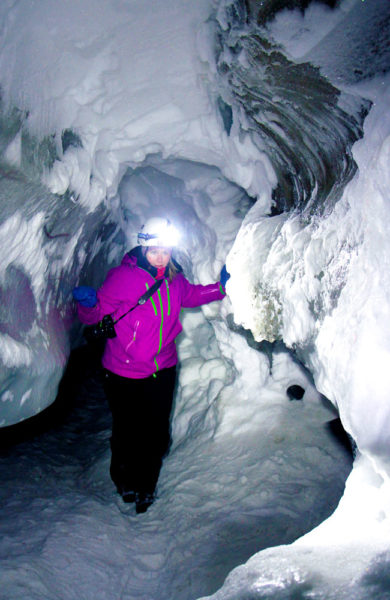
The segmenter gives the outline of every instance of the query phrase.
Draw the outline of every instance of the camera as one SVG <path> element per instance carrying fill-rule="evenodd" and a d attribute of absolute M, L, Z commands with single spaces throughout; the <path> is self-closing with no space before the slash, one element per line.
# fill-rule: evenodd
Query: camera
<path fill-rule="evenodd" d="M 92 342 L 116 337 L 116 335 L 113 318 L 110 314 L 104 316 L 102 320 L 95 324 L 84 328 L 84 336 L 88 342 Z"/>

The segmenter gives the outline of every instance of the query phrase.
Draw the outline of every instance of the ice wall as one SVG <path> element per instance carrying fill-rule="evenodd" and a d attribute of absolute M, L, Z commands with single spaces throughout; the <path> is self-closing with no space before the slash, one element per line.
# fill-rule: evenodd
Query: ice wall
<path fill-rule="evenodd" d="M 1 196 L 0 223 L 0 241 L 2 256 L 0 263 L 1 300 L 0 334 L 0 392 L 1 406 L 0 425 L 10 425 L 38 413 L 53 401 L 68 357 L 70 345 L 69 335 L 74 317 L 70 293 L 71 287 L 88 270 L 93 278 L 92 257 L 96 254 L 102 262 L 107 264 L 107 244 L 112 241 L 112 234 L 104 241 L 104 230 L 109 218 L 103 207 L 92 215 L 88 215 L 86 210 L 68 197 L 52 195 L 39 181 L 29 178 L 28 170 L 3 162 L 0 166 L 0 192 Z M 25 143 L 21 143 L 20 152 L 21 161 L 28 162 L 28 152 Z M 109 229 L 113 234 L 114 226 Z"/>
<path fill-rule="evenodd" d="M 150 0 L 142 3 L 93 0 L 82 5 L 75 1 L 60 6 L 51 0 L 35 4 L 20 1 L 0 8 L 2 47 L 0 55 L 2 103 L 2 156 L 5 191 L 2 216 L 2 243 L 5 250 L 2 263 L 3 295 L 20 295 L 18 288 L 24 285 L 23 301 L 5 307 L 2 341 L 3 378 L 0 424 L 7 425 L 34 414 L 52 402 L 68 353 L 72 314 L 71 288 L 79 283 L 98 285 L 107 270 L 135 241 L 135 232 L 152 209 L 169 210 L 184 232 L 185 242 L 182 257 L 190 275 L 203 282 L 215 280 L 250 202 L 243 188 L 267 207 L 275 175 L 265 155 L 259 154 L 249 137 L 237 131 L 228 136 L 218 105 L 217 91 L 212 88 L 207 61 L 212 56 L 213 45 L 208 26 L 202 27 L 212 9 L 212 2 L 185 3 L 175 0 L 163 4 Z M 136 204 L 121 194 L 130 176 L 137 191 Z M 139 181 L 150 169 L 146 195 L 141 192 Z M 28 325 L 21 324 L 19 309 L 25 312 Z M 16 331 L 22 326 L 30 338 Z"/>
<path fill-rule="evenodd" d="M 369 85 L 361 83 L 339 97 L 339 104 L 345 108 L 352 96 L 364 98 L 374 105 L 365 122 L 363 139 L 353 145 L 352 154 L 358 168 L 357 174 L 341 194 L 340 183 L 348 183 L 348 173 L 332 173 L 338 192 L 330 191 L 324 204 L 315 200 L 318 191 L 314 187 L 307 205 L 298 202 L 297 210 L 268 218 L 255 206 L 246 217 L 229 258 L 230 269 L 241 273 L 244 285 L 228 288 L 237 322 L 252 331 L 256 339 L 282 340 L 297 353 L 314 374 L 318 389 L 338 406 L 344 425 L 362 450 L 380 463 L 380 469 L 389 473 L 389 414 L 386 398 L 390 384 L 384 366 L 388 359 L 388 336 L 383 326 L 389 309 L 387 287 L 388 233 L 384 216 L 389 198 L 387 191 L 387 172 L 389 123 L 386 108 L 389 96 L 388 78 L 380 76 Z M 375 27 L 387 22 L 384 12 L 385 5 L 380 3 L 367 11 L 356 3 L 349 3 L 348 9 L 331 16 L 339 39 L 341 24 L 348 31 L 345 21 L 360 27 L 361 35 L 354 31 L 349 67 L 352 71 L 357 50 L 373 43 Z M 295 40 L 305 61 L 313 53 L 313 61 L 321 65 L 320 56 L 332 54 L 333 39 L 328 31 L 313 50 L 308 40 L 317 39 L 313 30 L 304 45 L 304 24 L 313 23 L 313 16 L 309 10 L 306 20 L 294 13 L 295 29 L 282 28 L 280 22 L 289 17 L 284 13 L 268 28 L 280 38 L 292 52 Z M 378 51 L 377 71 L 383 70 L 386 48 Z M 372 61 L 367 69 L 361 64 L 360 78 L 369 78 L 374 67 Z M 365 416 L 368 405 L 375 411 L 369 428 Z M 313 7 L 315 16 L 327 14 L 325 8 Z M 311 123 L 308 130 L 315 137 L 317 127 Z M 286 114 L 291 115 L 290 102 L 284 102 Z M 344 154 L 335 152 L 334 159 L 342 162 Z M 335 79 L 340 78 L 340 71 L 336 70 Z M 337 130 L 337 120 L 332 124 Z M 318 154 L 319 163 L 324 159 Z M 325 159 L 324 173 L 328 163 Z"/>
<path fill-rule="evenodd" d="M 317 387 L 339 407 L 344 423 L 362 450 L 382 458 L 382 468 L 389 469 L 389 417 L 387 397 L 390 383 L 387 376 L 388 338 L 384 324 L 387 320 L 388 304 L 387 264 L 389 255 L 387 221 L 385 214 L 388 210 L 387 173 L 389 124 L 386 113 L 389 89 L 387 80 L 383 87 L 383 94 L 374 94 L 375 106 L 366 121 L 364 140 L 355 145 L 354 152 L 359 168 L 359 175 L 347 186 L 342 199 L 328 217 L 305 224 L 299 214 L 264 218 L 253 209 L 245 220 L 229 259 L 230 271 L 241 270 L 243 255 L 250 256 L 243 274 L 243 287 L 229 290 L 237 321 L 252 330 L 257 340 L 282 338 L 290 347 L 294 347 L 315 375 Z M 364 417 L 369 406 L 373 412 L 369 428 Z M 261 269 L 255 271 L 253 266 L 260 257 Z"/>
<path fill-rule="evenodd" d="M 328 213 L 313 218 L 301 210 L 268 218 L 255 205 L 245 218 L 228 260 L 233 277 L 228 289 L 237 322 L 250 329 L 258 340 L 283 338 L 311 368 L 318 389 L 328 396 L 339 409 L 343 423 L 356 442 L 358 449 L 353 471 L 347 482 L 345 493 L 337 510 L 331 518 L 292 545 L 260 553 L 230 575 L 214 599 L 309 597 L 318 598 L 387 598 L 389 593 L 388 577 L 390 526 L 389 488 L 390 420 L 388 397 L 390 388 L 388 375 L 389 339 L 387 324 L 389 308 L 388 269 L 389 252 L 387 218 L 390 197 L 388 192 L 389 128 L 388 112 L 390 81 L 383 71 L 389 71 L 388 45 L 380 41 L 388 37 L 389 5 L 383 2 L 371 3 L 367 12 L 362 2 L 344 2 L 335 14 L 313 5 L 304 17 L 300 12 L 285 11 L 267 28 L 297 59 L 314 61 L 346 91 L 368 99 L 373 105 L 364 123 L 364 138 L 353 145 L 352 152 L 358 170 Z M 234 272 L 240 272 L 242 287 L 234 286 Z"/>
<path fill-rule="evenodd" d="M 388 470 L 389 439 L 386 395 L 389 388 L 384 365 L 387 360 L 387 335 L 382 329 L 387 305 L 386 296 L 387 233 L 381 208 L 375 202 L 387 205 L 385 162 L 387 158 L 387 123 L 388 81 L 382 76 L 369 86 L 347 87 L 351 80 L 367 80 L 375 69 L 381 73 L 390 60 L 382 29 L 388 29 L 389 5 L 381 2 L 367 9 L 358 2 L 347 2 L 337 11 L 313 5 L 305 17 L 299 12 L 286 11 L 262 28 L 248 24 L 242 4 L 231 0 L 219 4 L 216 22 L 217 37 L 215 74 L 225 102 L 231 103 L 234 117 L 261 150 L 265 147 L 278 176 L 270 213 L 258 202 L 245 218 L 228 260 L 228 267 L 234 275 L 228 287 L 236 322 L 252 332 L 257 341 L 282 339 L 312 370 L 319 389 L 338 406 L 345 426 L 363 452 L 381 459 L 381 469 Z M 337 45 L 345 30 L 351 43 L 351 54 L 344 60 L 345 72 L 353 73 L 353 77 L 343 77 L 327 58 L 333 53 L 333 30 Z M 377 44 L 376 61 L 358 63 L 357 56 Z M 364 415 L 366 407 L 374 404 L 376 417 L 368 429 Z M 359 141 L 363 119 L 373 102 L 374 108 L 366 121 L 364 141 Z M 322 68 L 343 89 L 342 93 L 321 75 Z M 290 62 L 282 52 L 283 45 L 299 62 Z M 316 70 L 307 60 L 312 58 Z M 373 309 L 377 298 L 380 306 Z"/>

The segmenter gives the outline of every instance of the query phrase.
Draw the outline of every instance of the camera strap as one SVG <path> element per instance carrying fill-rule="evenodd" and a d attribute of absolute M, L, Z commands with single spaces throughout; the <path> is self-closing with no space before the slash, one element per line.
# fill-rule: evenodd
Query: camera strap
<path fill-rule="evenodd" d="M 138 300 L 136 305 L 135 305 L 114 321 L 114 325 L 116 323 L 123 318 L 133 310 L 139 305 L 141 305 L 145 304 L 148 299 L 153 295 L 162 284 L 164 280 L 165 279 L 159 279 L 154 283 L 152 287 L 147 290 Z"/>

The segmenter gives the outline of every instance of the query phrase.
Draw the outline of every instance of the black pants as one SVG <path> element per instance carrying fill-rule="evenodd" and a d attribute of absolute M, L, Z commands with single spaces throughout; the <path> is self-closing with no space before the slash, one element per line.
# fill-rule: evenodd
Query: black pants
<path fill-rule="evenodd" d="M 131 491 L 149 493 L 153 494 L 156 486 L 164 455 L 168 452 L 171 440 L 170 431 L 170 417 L 176 377 L 176 366 L 158 371 L 155 376 L 142 379 L 132 379 L 119 376 L 109 371 L 104 370 L 104 388 L 112 414 L 112 426 L 111 449 L 112 453 L 110 471 L 111 477 L 120 492 L 124 491 Z"/>

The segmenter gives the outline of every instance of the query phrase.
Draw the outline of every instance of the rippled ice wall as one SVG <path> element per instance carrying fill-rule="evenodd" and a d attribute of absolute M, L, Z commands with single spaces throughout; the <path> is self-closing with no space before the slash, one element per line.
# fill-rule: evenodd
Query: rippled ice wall
<path fill-rule="evenodd" d="M 352 155 L 352 145 L 363 135 L 362 124 L 370 106 L 370 101 L 351 94 L 342 93 L 320 74 L 320 70 L 307 62 L 297 64 L 287 58 L 280 47 L 270 40 L 267 31 L 247 24 L 247 15 L 240 2 L 226 2 L 220 6 L 216 28 L 217 79 L 225 105 L 231 107 L 232 115 L 243 135 L 249 134 L 260 152 L 266 152 L 277 175 L 277 184 L 273 190 L 273 201 L 268 212 L 259 204 L 253 208 L 248 218 L 252 223 L 256 218 L 271 217 L 264 220 L 262 248 L 256 243 L 257 262 L 249 265 L 255 279 L 260 270 L 255 266 L 264 262 L 272 242 L 285 222 L 294 223 L 291 228 L 310 231 L 317 229 L 322 217 L 329 216 L 342 195 L 344 188 L 356 171 L 356 164 Z M 234 307 L 240 315 L 246 313 L 248 320 L 244 323 L 253 332 L 256 339 L 272 341 L 283 338 L 282 307 L 276 285 L 272 284 L 271 272 L 268 279 L 263 277 L 258 282 L 255 294 L 256 309 L 247 313 L 248 301 Z M 330 301 L 314 296 L 310 299 L 313 320 L 322 320 L 337 299 L 340 289 L 332 289 Z M 250 253 L 253 240 L 246 237 L 245 244 Z M 288 262 L 281 252 L 280 263 Z M 306 310 L 301 317 L 306 320 Z M 284 340 L 291 345 L 291 339 Z M 320 295 L 322 291 L 316 286 Z"/>
<path fill-rule="evenodd" d="M 339 507 L 329 520 L 290 546 L 266 550 L 232 572 L 219 592 L 211 597 L 216 600 L 295 597 L 331 598 L 388 598 L 388 581 L 390 516 L 389 500 L 390 442 L 389 376 L 390 338 L 388 327 L 390 284 L 388 265 L 390 253 L 388 217 L 390 205 L 389 178 L 390 119 L 387 112 L 390 99 L 389 61 L 390 5 L 380 0 L 367 6 L 360 2 L 345 2 L 346 14 L 339 13 L 320 40 L 317 34 L 322 11 L 308 13 L 306 22 L 298 12 L 281 15 L 277 22 L 258 29 L 248 24 L 242 3 L 226 2 L 220 5 L 218 26 L 221 52 L 218 75 L 226 85 L 222 96 L 244 128 L 250 130 L 259 147 L 270 146 L 273 165 L 282 181 L 292 180 L 293 195 L 284 203 L 283 189 L 275 189 L 273 209 L 267 214 L 258 203 L 247 214 L 228 259 L 228 268 L 234 275 L 227 289 L 233 304 L 235 322 L 250 331 L 256 340 L 284 340 L 311 369 L 318 389 L 338 406 L 343 423 L 358 445 L 357 456 Z M 298 102 L 289 103 L 289 91 L 283 76 L 278 82 L 279 68 L 288 80 L 289 65 L 287 55 L 291 56 L 301 46 L 295 57 L 301 70 L 307 68 L 309 89 L 305 89 L 305 79 L 290 79 L 291 88 L 296 81 L 303 94 L 303 106 Z M 275 101 L 280 110 L 270 109 L 271 122 L 264 129 L 256 108 L 264 94 Z M 268 64 L 267 57 L 279 55 L 272 32 L 288 46 L 276 63 Z M 342 94 L 327 81 L 323 88 L 320 73 L 307 60 L 315 64 L 344 90 Z M 293 158 L 284 152 L 284 122 L 295 149 Z M 320 148 L 329 134 L 329 156 Z M 241 287 L 234 286 L 234 276 L 240 277 Z M 259 99 L 249 97 L 254 86 Z M 315 149 L 316 160 L 310 158 L 310 148 Z M 252 73 L 255 68 L 261 74 L 257 80 Z M 264 132 L 271 132 L 270 139 L 265 139 Z M 313 101 L 315 118 L 310 115 Z M 262 7 L 274 4 L 259 3 Z"/>
<path fill-rule="evenodd" d="M 217 77 L 221 84 L 223 98 L 244 131 L 249 131 L 260 150 L 265 149 L 279 177 L 271 210 L 267 216 L 261 206 L 254 206 L 245 219 L 229 257 L 228 266 L 234 276 L 240 274 L 242 286 L 228 286 L 236 323 L 251 331 L 256 340 L 283 340 L 313 371 L 318 388 L 338 406 L 345 426 L 357 442 L 360 449 L 380 464 L 379 469 L 388 471 L 389 439 L 387 398 L 390 386 L 384 365 L 388 361 L 389 339 L 383 327 L 389 309 L 387 288 L 388 236 L 385 214 L 388 201 L 386 161 L 388 157 L 387 79 L 368 86 L 340 91 L 321 75 L 320 69 L 302 60 L 297 64 L 290 62 L 266 29 L 248 25 L 245 10 L 240 2 L 224 2 L 218 13 Z M 360 27 L 360 35 L 354 31 L 351 55 L 357 57 L 359 51 L 378 43 L 377 28 L 388 27 L 389 7 L 381 3 L 367 13 L 355 3 L 349 18 Z M 324 55 L 326 42 L 331 55 L 332 40 L 329 34 L 313 53 Z M 356 142 L 363 134 L 362 126 L 373 99 L 376 103 L 375 110 L 365 121 L 365 140 Z M 367 428 L 365 415 L 368 405 L 375 410 L 376 417 Z M 378 52 L 378 72 L 383 72 L 385 50 Z M 367 73 L 360 72 L 361 79 L 373 73 L 372 60 Z"/>
<path fill-rule="evenodd" d="M 296 63 L 288 59 L 279 46 L 270 39 L 266 31 L 246 24 L 247 18 L 240 2 L 230 3 L 224 9 L 220 8 L 216 37 L 218 41 L 216 45 L 218 84 L 224 104 L 232 108 L 243 132 L 249 133 L 260 152 L 266 152 L 277 175 L 277 185 L 273 191 L 272 214 L 298 209 L 305 214 L 305 218 L 330 211 L 335 202 L 339 199 L 344 186 L 353 175 L 356 168 L 351 151 L 352 144 L 362 135 L 361 125 L 371 103 L 350 95 L 342 94 L 310 62 Z"/>

